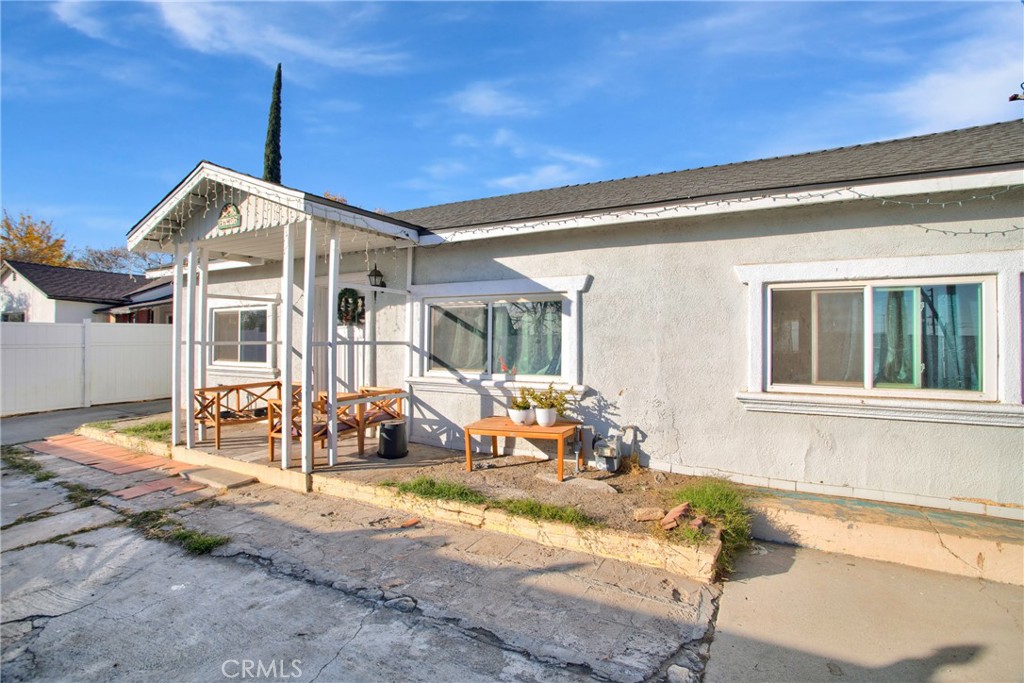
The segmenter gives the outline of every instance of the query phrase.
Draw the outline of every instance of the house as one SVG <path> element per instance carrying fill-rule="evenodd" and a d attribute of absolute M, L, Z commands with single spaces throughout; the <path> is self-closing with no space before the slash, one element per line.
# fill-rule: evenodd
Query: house
<path fill-rule="evenodd" d="M 1020 519 L 1024 516 L 1021 283 L 1024 266 L 1024 121 L 1013 122 L 775 158 L 454 203 L 381 215 L 202 162 L 128 233 L 129 249 L 174 254 L 176 349 L 175 418 L 187 427 L 174 438 L 194 446 L 194 424 L 181 410 L 197 385 L 263 378 L 301 384 L 305 419 L 315 390 L 371 384 L 406 385 L 412 394 L 411 441 L 458 449 L 464 424 L 501 410 L 517 386 L 577 386 L 580 417 L 598 434 L 634 426 L 642 464 L 662 471 L 717 476 L 767 487 L 935 507 Z M 338 294 L 343 288 L 360 296 L 366 310 L 364 325 L 338 325 Z M 312 441 L 302 440 L 301 467 L 312 470 Z"/>
<path fill-rule="evenodd" d="M 172 320 L 172 282 L 170 277 L 158 277 L 150 281 L 139 282 L 138 276 L 134 276 L 138 287 L 126 293 L 118 303 L 104 308 L 96 309 L 95 313 L 107 316 L 109 322 L 125 322 L 145 324 L 159 323 L 168 325 Z"/>
<path fill-rule="evenodd" d="M 101 322 L 169 322 L 171 287 L 170 280 L 147 282 L 144 276 L 5 260 L 0 267 L 0 314 L 4 322 L 59 322 L 80 323 L 84 319 Z M 137 320 L 140 309 L 146 311 L 144 320 Z"/>

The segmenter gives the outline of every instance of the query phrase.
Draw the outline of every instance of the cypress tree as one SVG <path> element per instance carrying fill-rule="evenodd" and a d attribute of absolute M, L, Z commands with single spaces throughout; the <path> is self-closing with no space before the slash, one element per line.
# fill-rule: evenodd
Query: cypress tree
<path fill-rule="evenodd" d="M 263 179 L 269 181 L 277 183 L 281 183 L 281 94 L 282 70 L 280 62 L 277 66 L 272 95 L 272 101 L 270 107 L 264 158 L 264 168 Z"/>

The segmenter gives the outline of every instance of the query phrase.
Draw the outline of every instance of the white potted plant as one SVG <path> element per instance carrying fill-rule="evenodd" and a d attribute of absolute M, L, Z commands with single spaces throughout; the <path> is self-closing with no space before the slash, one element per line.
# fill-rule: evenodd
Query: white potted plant
<path fill-rule="evenodd" d="M 536 415 L 537 424 L 543 427 L 549 427 L 555 424 L 559 415 L 565 415 L 568 410 L 568 398 L 576 394 L 571 388 L 563 391 L 555 389 L 552 382 L 547 388 L 539 391 L 531 389 L 526 392 L 534 406 L 534 411 Z"/>
<path fill-rule="evenodd" d="M 535 412 L 531 404 L 531 400 L 525 388 L 520 388 L 518 396 L 514 397 L 511 401 L 508 408 L 508 417 L 513 423 L 521 425 L 532 425 L 535 421 Z"/>

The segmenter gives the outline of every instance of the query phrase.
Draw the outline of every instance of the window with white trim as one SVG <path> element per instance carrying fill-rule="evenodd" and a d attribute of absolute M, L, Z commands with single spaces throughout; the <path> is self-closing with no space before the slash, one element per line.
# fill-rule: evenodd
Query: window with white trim
<path fill-rule="evenodd" d="M 766 377 L 769 391 L 835 393 L 944 398 L 991 398 L 995 390 L 995 319 L 994 300 L 995 276 L 824 283 L 787 283 L 768 286 Z"/>
<path fill-rule="evenodd" d="M 269 361 L 268 347 L 270 342 L 268 333 L 270 316 L 268 306 L 260 307 L 221 308 L 212 310 L 212 333 L 213 345 L 211 361 L 216 364 L 255 364 L 266 365 Z"/>
<path fill-rule="evenodd" d="M 454 372 L 482 376 L 511 374 L 520 377 L 559 377 L 562 373 L 562 324 L 563 302 L 561 296 L 506 298 L 501 297 L 440 302 L 429 305 L 429 370 Z"/>

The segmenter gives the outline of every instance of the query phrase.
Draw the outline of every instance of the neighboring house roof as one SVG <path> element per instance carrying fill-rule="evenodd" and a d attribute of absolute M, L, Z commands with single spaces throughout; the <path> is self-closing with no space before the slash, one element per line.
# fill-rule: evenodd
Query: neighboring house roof
<path fill-rule="evenodd" d="M 507 195 L 395 212 L 390 216 L 431 229 L 452 228 L 624 207 L 649 205 L 719 195 L 773 191 L 811 185 L 834 185 L 878 179 L 976 169 L 1024 162 L 1024 120 L 1015 120 L 985 126 L 781 157 Z"/>
<path fill-rule="evenodd" d="M 18 261 L 4 261 L 5 264 L 40 290 L 50 299 L 108 304 L 121 303 L 144 284 L 149 288 L 144 276 L 47 265 Z"/>

